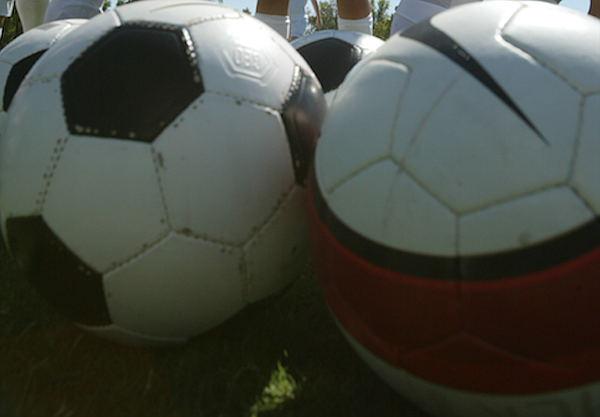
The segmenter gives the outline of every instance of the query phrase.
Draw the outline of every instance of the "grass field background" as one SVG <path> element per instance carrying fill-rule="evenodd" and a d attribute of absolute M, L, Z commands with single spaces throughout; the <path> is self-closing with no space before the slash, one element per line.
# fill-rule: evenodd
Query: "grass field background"
<path fill-rule="evenodd" d="M 69 321 L 58 315 L 35 294 L 10 257 L 4 245 L 0 242 L 0 417 L 129 417 L 280 416 L 317 417 L 321 416 L 428 417 L 381 382 L 356 355 L 339 332 L 328 310 L 311 265 L 307 263 L 306 272 L 282 294 L 248 308 L 224 324 L 179 346 L 163 348 L 145 348 L 117 345 L 81 331 Z"/>

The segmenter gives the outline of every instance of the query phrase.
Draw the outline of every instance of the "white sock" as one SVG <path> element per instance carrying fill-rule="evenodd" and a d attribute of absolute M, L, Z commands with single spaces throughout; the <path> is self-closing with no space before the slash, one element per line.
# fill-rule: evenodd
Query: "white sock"
<path fill-rule="evenodd" d="M 45 13 L 48 6 L 48 0 L 17 0 L 16 5 L 22 25 L 23 31 L 27 31 L 43 23 Z"/>
<path fill-rule="evenodd" d="M 6 18 L 11 17 L 14 6 L 14 0 L 6 0 L 8 1 L 4 1 L 0 2 L 0 15 Z"/>
<path fill-rule="evenodd" d="M 363 18 L 357 19 L 343 19 L 338 16 L 337 23 L 338 21 L 338 29 L 346 31 L 354 31 L 363 33 L 371 35 L 373 34 L 373 20 L 371 12 L 369 15 Z"/>
<path fill-rule="evenodd" d="M 391 34 L 395 33 L 396 31 L 403 30 L 415 23 L 417 23 L 447 9 L 447 6 L 440 4 L 436 4 L 430 1 L 418 0 L 402 0 L 398 6 L 396 12 L 392 21 Z"/>
<path fill-rule="evenodd" d="M 102 13 L 101 7 L 103 3 L 103 0 L 53 0 L 49 2 L 44 18 L 44 23 L 57 20 L 81 18 L 84 19 L 90 19 L 95 16 Z"/>
<path fill-rule="evenodd" d="M 304 35 L 308 21 L 308 17 L 305 5 L 307 0 L 289 0 L 288 12 L 290 20 L 290 38 L 298 38 Z"/>
<path fill-rule="evenodd" d="M 390 36 L 411 26 L 416 22 L 412 21 L 398 13 L 395 13 L 393 16 L 390 28 Z M 401 0 L 406 1 L 408 0 Z"/>
<path fill-rule="evenodd" d="M 256 18 L 269 26 L 282 36 L 287 40 L 289 38 L 290 26 L 290 21 L 289 16 L 285 16 L 266 14 L 257 12 L 254 16 Z"/>

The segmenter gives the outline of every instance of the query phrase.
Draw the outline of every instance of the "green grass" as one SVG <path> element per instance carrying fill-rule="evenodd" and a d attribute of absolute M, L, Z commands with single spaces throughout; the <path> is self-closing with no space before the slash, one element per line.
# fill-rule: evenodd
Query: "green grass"
<path fill-rule="evenodd" d="M 340 334 L 329 313 L 316 278 L 310 264 L 302 276 L 282 294 L 248 308 L 221 326 L 180 346 L 164 348 L 144 348 L 123 346 L 106 341 L 82 331 L 60 316 L 38 298 L 10 258 L 4 246 L 0 243 L 0 417 L 190 417 L 219 416 L 259 417 L 380 416 L 427 417 L 381 382 L 358 358 Z"/>

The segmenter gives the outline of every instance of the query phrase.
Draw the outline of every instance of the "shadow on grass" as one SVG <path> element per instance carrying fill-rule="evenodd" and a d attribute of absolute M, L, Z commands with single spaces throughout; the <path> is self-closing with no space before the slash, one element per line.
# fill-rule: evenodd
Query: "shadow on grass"
<path fill-rule="evenodd" d="M 4 246 L 0 242 L 0 417 L 199 417 L 249 417 L 253 410 L 255 415 L 269 417 L 293 416 L 298 417 L 379 416 L 427 417 L 388 388 L 357 357 L 338 331 L 326 307 L 321 291 L 311 267 L 284 293 L 250 307 L 216 329 L 194 338 L 185 345 L 166 348 L 142 348 L 117 345 L 83 332 L 56 313 L 37 297 L 10 258 Z M 292 390 L 294 394 L 279 401 L 268 397 L 270 382 L 278 388 Z M 271 400 L 281 404 L 262 407 Z"/>

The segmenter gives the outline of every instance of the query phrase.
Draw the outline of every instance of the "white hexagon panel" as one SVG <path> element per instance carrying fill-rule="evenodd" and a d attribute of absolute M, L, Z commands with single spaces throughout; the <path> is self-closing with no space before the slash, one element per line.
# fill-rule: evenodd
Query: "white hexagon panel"
<path fill-rule="evenodd" d="M 582 113 L 582 124 L 579 143 L 577 150 L 577 157 L 571 182 L 573 187 L 592 208 L 596 215 L 600 215 L 600 188 L 599 184 L 600 172 L 600 165 L 598 162 L 600 158 L 600 141 L 598 141 L 598 133 L 600 130 L 600 119 L 598 115 L 600 112 L 600 92 L 586 98 Z"/>
<path fill-rule="evenodd" d="M 202 95 L 175 123 L 166 129 L 154 145 L 159 166 L 159 172 L 171 223 L 174 229 L 233 245 L 239 245 L 247 241 L 255 231 L 256 226 L 265 222 L 272 213 L 279 198 L 286 193 L 294 181 L 294 171 L 289 147 L 286 141 L 281 140 L 286 134 L 284 125 L 278 113 L 239 99 L 207 92 Z M 181 178 L 192 178 L 197 180 L 182 183 Z M 232 119 L 219 117 L 224 113 L 229 114 Z"/>

